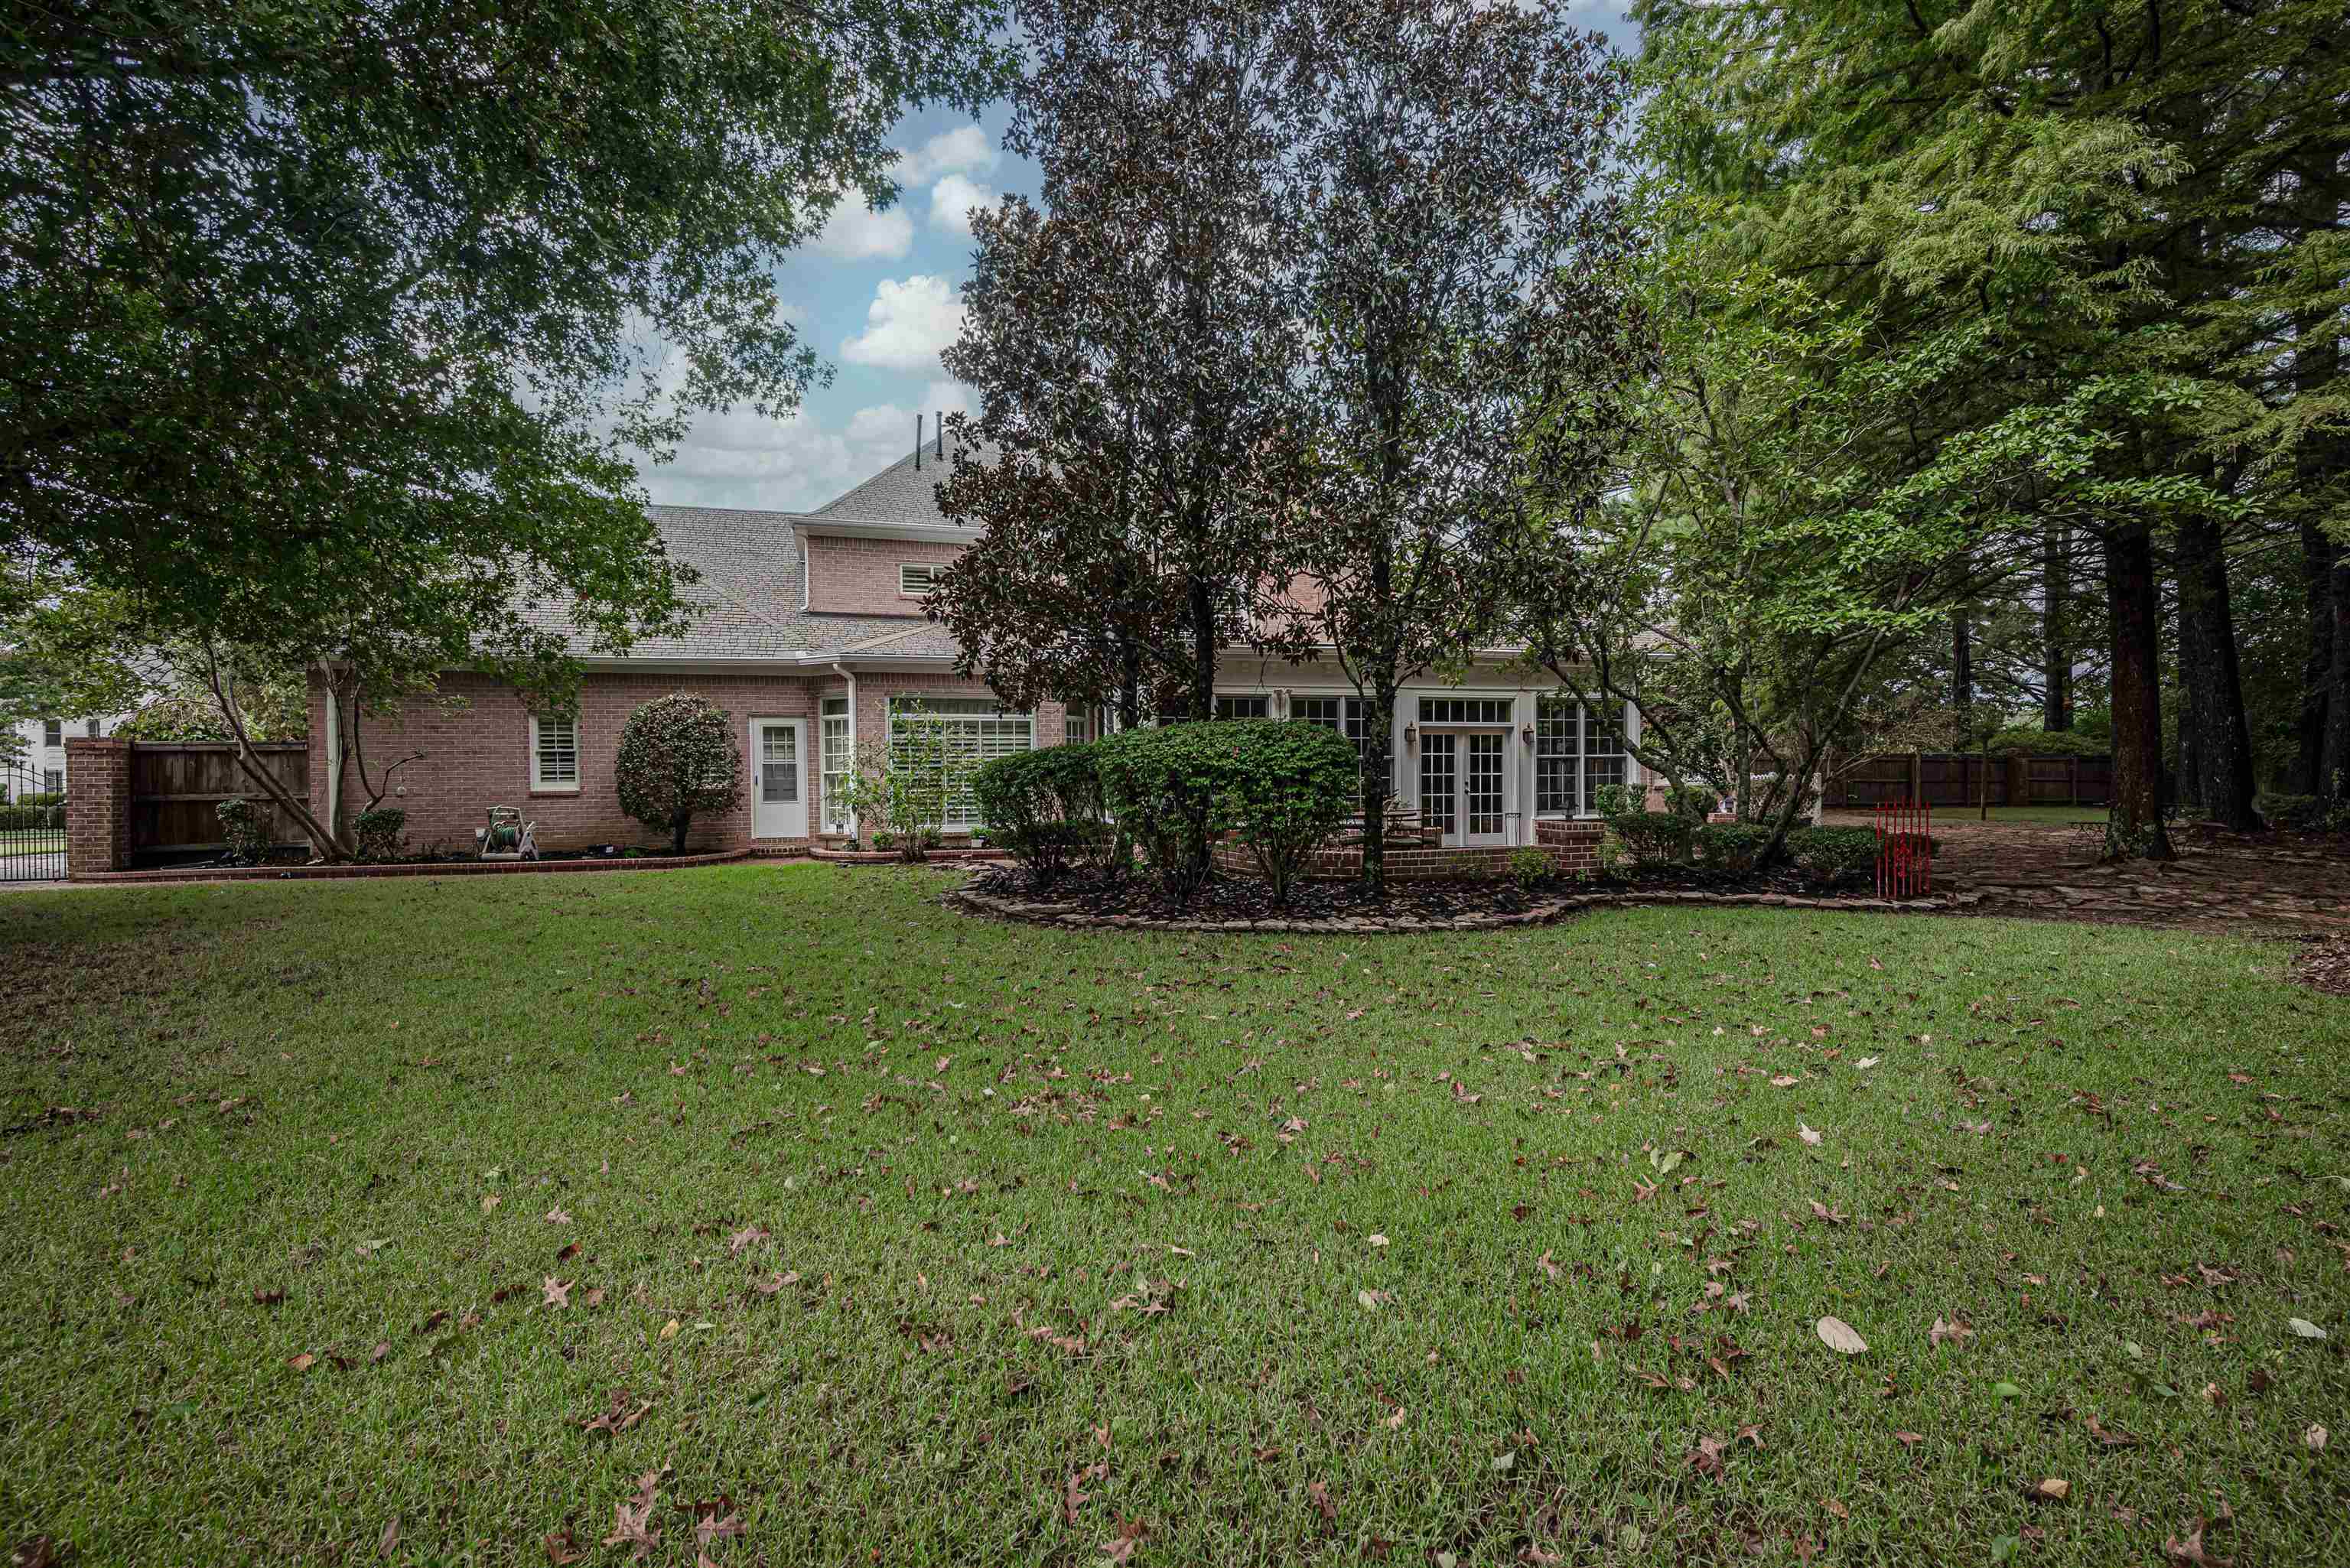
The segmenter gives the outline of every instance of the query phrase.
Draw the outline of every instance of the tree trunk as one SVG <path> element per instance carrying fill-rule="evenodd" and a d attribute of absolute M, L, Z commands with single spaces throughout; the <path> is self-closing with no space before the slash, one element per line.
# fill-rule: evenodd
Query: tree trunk
<path fill-rule="evenodd" d="M 2234 830 L 2256 830 L 2261 823 L 2252 805 L 2256 787 L 2230 590 L 2223 534 L 2216 519 L 2189 516 L 2180 523 L 2178 545 L 2182 677 L 2193 717 L 2200 774 L 2195 797 L 2217 823 Z M 2191 643 L 2195 653 L 2190 667 L 2186 651 Z"/>
<path fill-rule="evenodd" d="M 673 854 L 681 855 L 685 853 L 686 844 L 691 818 L 690 814 L 680 812 L 672 814 L 671 824 L 671 849 Z"/>
<path fill-rule="evenodd" d="M 2162 806 L 2162 734 L 2160 706 L 2159 610 L 2151 540 L 2145 524 L 2119 524 L 2106 532 L 2103 549 L 2112 656 L 2113 779 L 2106 850 L 2110 857 L 2176 858 L 2164 825 Z"/>
<path fill-rule="evenodd" d="M 1190 683 L 1191 718 L 1206 721 L 1214 717 L 1214 685 L 1219 639 L 1215 599 L 1206 580 L 1194 576 L 1190 583 L 1194 664 Z"/>
<path fill-rule="evenodd" d="M 1971 657 L 1970 624 L 1967 610 L 1961 606 L 1951 610 L 1951 629 L 1953 656 L 1952 702 L 1968 739 L 1971 739 L 1974 697 L 1974 687 Z"/>
<path fill-rule="evenodd" d="M 2042 630 L 2043 673 L 2043 729 L 2050 732 L 2066 732 L 2072 725 L 2072 651 L 2065 635 L 2064 608 L 2069 591 L 2066 529 L 2051 525 L 2043 537 Z"/>
<path fill-rule="evenodd" d="M 2202 684 L 2202 647 L 2188 630 L 2182 612 L 2177 641 L 2178 686 L 2180 699 L 2176 717 L 2177 746 L 2176 768 L 2170 773 L 2170 796 L 2182 805 L 2199 809 L 2204 803 L 2205 765 L 2202 741 L 2202 712 L 2193 696 Z"/>
<path fill-rule="evenodd" d="M 1375 903 L 1385 898 L 1385 813 L 1392 790 L 1392 771 L 1388 759 L 1396 690 L 1392 683 L 1376 682 L 1365 692 L 1364 749 L 1360 765 L 1364 836 L 1363 881 L 1367 894 Z"/>
<path fill-rule="evenodd" d="M 2337 805 L 2350 803 L 2350 551 L 2340 552 L 2331 571 L 2330 658 L 2326 684 L 2326 711 L 2320 759 L 2319 796 Z"/>
<path fill-rule="evenodd" d="M 2319 795 L 2329 793 L 2324 760 L 2330 706 L 2339 691 L 2334 678 L 2334 561 L 2343 552 L 2328 539 L 2314 520 L 2303 519 L 2299 529 L 2308 649 L 2303 666 L 2303 687 L 2296 723 L 2297 746 L 2293 767 L 2283 784 L 2288 793 Z"/>

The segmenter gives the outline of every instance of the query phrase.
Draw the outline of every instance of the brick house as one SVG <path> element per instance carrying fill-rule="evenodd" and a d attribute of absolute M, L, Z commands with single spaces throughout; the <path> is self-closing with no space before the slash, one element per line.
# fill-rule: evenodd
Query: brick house
<path fill-rule="evenodd" d="M 533 714 L 515 691 L 482 675 L 452 671 L 441 685 L 451 704 L 416 703 L 396 719 L 364 718 L 360 740 L 372 774 L 398 756 L 422 753 L 394 777 L 411 846 L 463 849 L 491 805 L 519 805 L 547 849 L 648 841 L 657 835 L 620 812 L 612 772 L 621 727 L 629 711 L 649 699 L 681 690 L 707 697 L 733 717 L 744 752 L 746 788 L 734 810 L 694 821 L 689 847 L 796 849 L 851 836 L 856 827 L 837 802 L 858 742 L 886 734 L 897 705 L 913 700 L 960 729 L 970 750 L 987 756 L 1098 734 L 1102 717 L 1045 703 L 1033 712 L 1010 711 L 985 687 L 953 674 L 954 642 L 921 613 L 934 576 L 973 536 L 939 514 L 934 491 L 951 462 L 950 439 L 939 433 L 880 473 L 810 514 L 660 506 L 650 510 L 671 556 L 699 569 L 702 613 L 681 637 L 643 639 L 624 657 L 588 657 L 576 717 Z M 1537 823 L 1588 816 L 1595 788 L 1638 777 L 1621 738 L 1637 715 L 1604 716 L 1547 699 L 1495 657 L 1485 678 L 1406 690 L 1386 743 L 1399 798 L 1452 846 L 1499 851 L 1537 841 Z M 1305 719 L 1332 725 L 1365 746 L 1360 701 L 1336 663 L 1288 663 L 1233 649 L 1217 680 L 1219 716 Z M 316 685 L 311 692 L 311 807 L 323 815 L 348 815 L 359 804 L 336 798 L 337 715 Z M 966 801 L 950 820 L 951 836 L 977 826 Z"/>

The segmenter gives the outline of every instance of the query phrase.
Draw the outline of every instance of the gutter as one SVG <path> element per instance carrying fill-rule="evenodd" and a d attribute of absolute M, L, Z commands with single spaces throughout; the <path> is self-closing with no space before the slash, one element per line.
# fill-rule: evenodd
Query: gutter
<path fill-rule="evenodd" d="M 844 679 L 847 688 L 847 701 L 849 766 L 854 771 L 856 758 L 858 713 L 858 710 L 857 675 L 837 659 L 830 667 L 832 671 Z M 820 782 L 823 776 L 821 703 L 819 709 L 818 759 L 818 776 Z M 859 836 L 859 825 L 853 814 L 847 820 L 851 836 Z M 820 831 L 821 823 L 813 826 Z"/>

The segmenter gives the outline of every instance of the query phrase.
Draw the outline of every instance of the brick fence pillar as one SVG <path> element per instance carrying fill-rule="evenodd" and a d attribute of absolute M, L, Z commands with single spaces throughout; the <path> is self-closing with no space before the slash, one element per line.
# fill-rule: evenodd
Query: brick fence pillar
<path fill-rule="evenodd" d="M 127 868 L 130 861 L 130 742 L 120 739 L 74 737 L 66 741 L 68 783 L 67 822 L 68 877 L 78 878 L 96 873 Z"/>

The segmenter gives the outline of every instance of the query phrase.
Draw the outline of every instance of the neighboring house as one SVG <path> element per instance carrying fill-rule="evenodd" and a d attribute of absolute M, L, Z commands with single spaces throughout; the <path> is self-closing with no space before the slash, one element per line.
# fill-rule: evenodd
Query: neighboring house
<path fill-rule="evenodd" d="M 14 725 L 16 744 L 0 768 L 0 793 L 11 797 L 31 793 L 61 794 L 67 789 L 65 739 L 76 736 L 96 737 L 114 734 L 130 715 L 120 714 L 97 717 L 27 719 Z"/>
<path fill-rule="evenodd" d="M 513 691 L 483 675 L 452 671 L 441 685 L 464 706 L 413 705 L 396 720 L 364 719 L 360 739 L 370 774 L 411 752 L 424 754 L 394 775 L 412 845 L 463 848 L 490 805 L 515 805 L 538 824 L 537 842 L 547 848 L 646 841 L 653 832 L 620 812 L 613 773 L 621 726 L 637 705 L 676 690 L 704 695 L 733 716 L 745 752 L 745 795 L 733 810 L 694 821 L 690 846 L 794 848 L 854 833 L 838 802 L 858 742 L 885 734 L 899 704 L 916 701 L 957 727 L 969 751 L 983 758 L 1099 734 L 1100 717 L 1045 703 L 1033 712 L 1007 710 L 985 686 L 954 675 L 955 643 L 921 612 L 936 576 L 975 536 L 939 514 L 934 490 L 951 464 L 951 439 L 937 434 L 890 468 L 810 514 L 658 506 L 650 511 L 671 556 L 699 569 L 702 614 L 681 637 L 642 639 L 624 657 L 581 654 L 586 673 L 575 717 L 532 714 Z M 1638 775 L 1623 749 L 1624 721 L 1544 699 L 1497 655 L 1486 679 L 1406 689 L 1386 742 L 1400 799 L 1458 846 L 1531 844 L 1536 817 L 1588 815 L 1594 789 Z M 1228 652 L 1217 683 L 1219 717 L 1295 718 L 1326 723 L 1364 747 L 1362 704 L 1336 662 L 1289 664 L 1239 649 Z M 363 803 L 334 799 L 335 718 L 314 684 L 310 723 L 312 808 L 347 817 Z M 951 833 L 978 826 L 968 800 L 951 815 Z"/>

